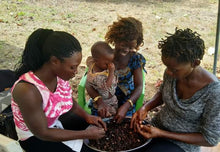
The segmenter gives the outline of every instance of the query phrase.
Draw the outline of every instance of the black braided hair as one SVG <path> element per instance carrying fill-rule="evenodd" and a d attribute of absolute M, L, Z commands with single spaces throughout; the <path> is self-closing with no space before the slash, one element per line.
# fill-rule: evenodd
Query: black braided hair
<path fill-rule="evenodd" d="M 44 29 L 40 28 L 40 29 L 35 30 L 29 37 L 26 43 L 25 48 L 23 52 L 21 61 L 16 65 L 16 74 L 17 78 L 18 78 L 23 74 L 29 71 L 35 71 L 42 67 L 44 63 L 48 62 L 51 56 L 54 56 L 63 61 L 64 58 L 69 57 L 75 53 L 76 52 L 81 52 L 82 50 L 81 46 L 78 40 L 72 35 L 68 33 L 61 31 L 54 31 L 50 29 Z"/>
<path fill-rule="evenodd" d="M 177 29 L 176 27 L 174 34 L 167 33 L 166 39 L 161 39 L 163 40 L 159 41 L 158 48 L 161 49 L 162 56 L 166 58 L 170 57 L 172 58 L 176 58 L 176 60 L 180 63 L 185 63 L 189 62 L 192 63 L 197 59 L 198 59 L 202 60 L 204 53 L 205 47 L 204 42 L 200 37 L 200 36 L 197 32 L 193 32 L 192 30 L 188 28 L 183 30 L 181 29 Z"/>

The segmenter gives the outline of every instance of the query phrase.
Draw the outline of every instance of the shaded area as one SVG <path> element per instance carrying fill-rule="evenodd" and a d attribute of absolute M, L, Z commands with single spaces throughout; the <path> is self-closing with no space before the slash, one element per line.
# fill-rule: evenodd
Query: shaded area
<path fill-rule="evenodd" d="M 9 69 L 14 70 L 15 63 L 16 64 L 19 60 L 21 55 L 22 49 L 15 46 L 9 44 L 3 41 L 0 41 L 0 69 Z"/>

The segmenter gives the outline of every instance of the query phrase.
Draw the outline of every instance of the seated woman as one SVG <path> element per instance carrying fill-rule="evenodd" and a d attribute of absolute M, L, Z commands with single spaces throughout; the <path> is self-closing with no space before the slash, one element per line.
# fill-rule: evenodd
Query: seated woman
<path fill-rule="evenodd" d="M 131 117 L 135 110 L 135 104 L 137 100 L 141 94 L 143 88 L 143 84 L 142 71 L 145 65 L 145 58 L 139 53 L 136 52 L 143 43 L 143 32 L 142 23 L 138 20 L 132 17 L 125 18 L 119 18 L 119 20 L 110 25 L 108 31 L 105 36 L 105 40 L 110 44 L 112 44 L 115 48 L 115 54 L 114 61 L 117 77 L 118 75 L 118 82 L 115 95 L 117 96 L 119 107 L 115 116 L 116 123 L 120 123 L 124 119 L 126 115 Z M 108 105 L 103 102 L 101 98 L 96 101 L 98 109 L 98 114 L 103 117 L 106 117 L 108 113 Z M 93 89 L 92 87 L 86 86 L 88 92 L 90 96 L 94 97 L 98 96 L 98 92 Z"/>
<path fill-rule="evenodd" d="M 203 57 L 205 48 L 204 41 L 201 39 L 199 34 L 189 29 L 176 29 L 175 34 L 169 34 L 166 38 L 159 42 L 159 48 L 161 49 L 162 57 L 162 61 L 166 67 L 164 74 L 163 82 L 159 90 L 152 99 L 147 102 L 144 106 L 133 115 L 131 123 L 131 127 L 133 128 L 146 138 L 153 138 L 152 142 L 146 146 L 143 151 L 148 152 L 156 152 L 165 150 L 171 152 L 200 152 L 200 146 L 212 146 L 217 145 L 220 140 L 220 100 L 219 96 L 220 92 L 220 83 L 216 76 L 212 74 L 200 66 L 201 61 Z M 159 112 L 152 120 L 152 125 L 142 125 L 141 123 L 146 117 L 148 111 L 163 104 L 164 104 Z"/>
<path fill-rule="evenodd" d="M 82 147 L 82 139 L 97 139 L 102 137 L 105 135 L 106 125 L 101 119 L 101 118 L 87 114 L 72 98 L 72 90 L 69 84 L 68 80 L 75 76 L 77 72 L 77 68 L 81 62 L 82 56 L 80 44 L 76 38 L 70 34 L 60 31 L 55 31 L 47 29 L 38 29 L 33 32 L 27 40 L 20 65 L 17 69 L 16 72 L 19 79 L 17 80 L 12 88 L 12 101 L 11 103 L 16 129 L 21 147 L 27 152 L 65 152 L 80 151 Z M 74 114 L 75 118 L 68 121 L 78 130 L 69 130 L 74 128 L 63 129 L 66 127 L 62 125 L 59 119 L 61 115 L 68 113 L 70 114 Z M 88 127 L 89 124 L 95 124 L 92 126 Z"/>

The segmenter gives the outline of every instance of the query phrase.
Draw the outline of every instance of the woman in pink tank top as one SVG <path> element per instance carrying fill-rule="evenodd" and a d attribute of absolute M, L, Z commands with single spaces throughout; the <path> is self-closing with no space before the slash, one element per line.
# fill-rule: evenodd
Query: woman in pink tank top
<path fill-rule="evenodd" d="M 16 71 L 18 79 L 15 83 L 12 89 L 12 103 L 11 103 L 16 129 L 19 139 L 20 144 L 25 151 L 38 152 L 61 152 L 82 151 L 82 139 L 97 139 L 105 136 L 106 124 L 98 117 L 87 114 L 72 98 L 72 91 L 70 86 L 68 80 L 74 77 L 77 72 L 77 66 L 81 63 L 82 57 L 81 48 L 80 44 L 76 38 L 70 34 L 60 31 L 55 31 L 48 29 L 38 29 L 29 36 L 22 57 L 22 59 Z M 64 129 L 67 123 L 72 125 L 69 129 Z M 93 124 L 94 126 L 87 127 L 89 124 Z M 66 123 L 59 120 L 67 120 Z M 61 114 L 63 119 L 60 118 Z"/>

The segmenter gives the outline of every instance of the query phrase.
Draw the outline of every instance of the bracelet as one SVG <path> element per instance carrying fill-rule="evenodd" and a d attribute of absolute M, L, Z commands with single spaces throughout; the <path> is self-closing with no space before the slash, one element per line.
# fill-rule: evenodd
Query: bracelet
<path fill-rule="evenodd" d="M 127 102 L 129 102 L 131 106 L 132 107 L 133 107 L 133 103 L 131 99 L 128 99 Z"/>
<path fill-rule="evenodd" d="M 102 96 L 97 96 L 93 99 L 93 103 L 94 102 L 98 101 L 101 97 Z"/>

